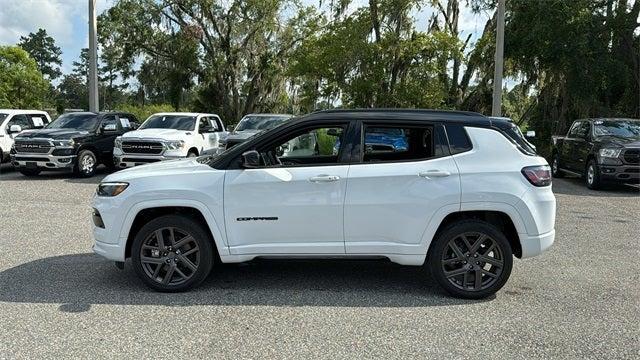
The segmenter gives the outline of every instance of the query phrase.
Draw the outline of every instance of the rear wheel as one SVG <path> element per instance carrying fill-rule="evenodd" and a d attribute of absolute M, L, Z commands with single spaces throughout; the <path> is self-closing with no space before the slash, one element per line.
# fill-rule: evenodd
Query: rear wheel
<path fill-rule="evenodd" d="M 195 157 L 199 156 L 198 155 L 197 151 L 195 150 L 190 150 L 187 155 L 188 158 Z"/>
<path fill-rule="evenodd" d="M 131 248 L 133 266 L 137 274 L 146 285 L 156 290 L 164 292 L 178 292 L 188 290 L 200 284 L 210 273 L 213 263 L 213 249 L 210 237 L 202 226 L 198 223 L 185 217 L 177 215 L 167 215 L 155 219 L 143 226 L 136 236 Z"/>
<path fill-rule="evenodd" d="M 78 176 L 85 177 L 90 177 L 94 175 L 98 164 L 97 159 L 95 155 L 92 151 L 88 150 L 81 150 L 78 155 L 74 171 Z"/>
<path fill-rule="evenodd" d="M 429 253 L 428 260 L 430 269 L 437 282 L 448 292 L 457 297 L 472 299 L 481 299 L 493 294 L 503 287 L 510 275 L 513 261 L 511 247 L 505 236 L 491 224 L 478 220 L 465 220 L 453 224 L 446 228 L 434 241 Z"/>

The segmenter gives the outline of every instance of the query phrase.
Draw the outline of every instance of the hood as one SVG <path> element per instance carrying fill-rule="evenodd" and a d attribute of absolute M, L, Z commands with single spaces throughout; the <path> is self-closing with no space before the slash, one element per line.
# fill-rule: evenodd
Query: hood
<path fill-rule="evenodd" d="M 640 139 L 634 138 L 626 138 L 610 136 L 602 136 L 597 139 L 599 143 L 603 146 L 612 145 L 616 147 L 629 148 L 640 148 Z"/>
<path fill-rule="evenodd" d="M 183 140 L 187 138 L 192 135 L 195 131 L 190 131 L 171 129 L 153 129 L 145 129 L 130 131 L 122 135 L 122 138 L 130 140 L 133 139 L 153 139 L 176 140 Z"/>
<path fill-rule="evenodd" d="M 32 130 L 26 130 L 17 135 L 16 139 L 48 138 L 56 140 L 67 140 L 85 136 L 89 135 L 89 132 L 85 131 L 70 129 L 36 129 Z"/>
<path fill-rule="evenodd" d="M 229 135 L 225 138 L 227 139 L 236 140 L 245 140 L 257 134 L 262 132 L 264 130 L 256 130 L 252 129 L 250 130 L 246 130 L 235 132 L 235 131 L 228 134 Z"/>
<path fill-rule="evenodd" d="M 185 159 L 169 160 L 163 161 L 134 167 L 118 171 L 105 177 L 102 182 L 122 181 L 126 182 L 140 178 L 156 177 L 163 176 L 186 174 L 204 171 L 219 171 L 209 166 L 198 161 L 198 158 L 183 158 Z"/>

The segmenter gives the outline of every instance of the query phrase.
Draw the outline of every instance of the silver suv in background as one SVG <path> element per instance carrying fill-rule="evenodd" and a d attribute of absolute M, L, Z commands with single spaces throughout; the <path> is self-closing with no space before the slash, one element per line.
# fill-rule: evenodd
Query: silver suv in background
<path fill-rule="evenodd" d="M 293 115 L 287 114 L 248 114 L 243 117 L 232 132 L 222 141 L 221 147 L 222 151 L 228 149 L 242 142 L 255 135 L 264 131 L 269 130 L 279 125 L 293 117 Z"/>

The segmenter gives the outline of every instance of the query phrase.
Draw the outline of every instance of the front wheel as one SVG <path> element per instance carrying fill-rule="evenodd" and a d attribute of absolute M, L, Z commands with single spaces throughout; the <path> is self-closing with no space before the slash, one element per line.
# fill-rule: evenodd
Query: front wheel
<path fill-rule="evenodd" d="M 510 275 L 513 261 L 511 247 L 505 236 L 491 224 L 478 220 L 465 220 L 453 224 L 446 228 L 435 240 L 429 252 L 428 260 L 430 269 L 437 282 L 449 293 L 457 297 L 471 299 L 481 299 L 493 294 L 503 287 Z"/>
<path fill-rule="evenodd" d="M 158 291 L 167 292 L 177 292 L 189 290 L 202 282 L 210 273 L 213 263 L 213 254 L 212 241 L 204 228 L 198 223 L 186 217 L 175 215 L 169 215 L 156 218 L 143 226 L 134 239 L 131 251 L 134 270 L 143 282 L 148 286 Z"/>
<path fill-rule="evenodd" d="M 585 176 L 586 184 L 589 189 L 597 190 L 602 187 L 600 171 L 593 159 L 588 162 Z"/>
<path fill-rule="evenodd" d="M 95 173 L 97 166 L 97 160 L 96 156 L 92 151 L 88 150 L 83 150 L 79 152 L 77 157 L 77 161 L 74 169 L 76 174 L 81 177 L 92 177 Z"/>
<path fill-rule="evenodd" d="M 564 174 L 560 168 L 560 163 L 558 154 L 557 153 L 553 156 L 551 168 L 552 170 L 552 176 L 556 178 L 560 178 L 564 176 Z"/>

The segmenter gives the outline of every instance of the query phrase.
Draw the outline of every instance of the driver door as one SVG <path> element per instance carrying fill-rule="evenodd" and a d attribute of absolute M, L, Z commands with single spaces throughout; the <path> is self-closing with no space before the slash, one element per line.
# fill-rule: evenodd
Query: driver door
<path fill-rule="evenodd" d="M 225 221 L 231 254 L 344 254 L 343 211 L 347 177 L 349 166 L 345 159 L 343 145 L 334 155 L 334 147 L 337 142 L 344 145 L 348 122 L 303 127 L 288 133 L 257 149 L 263 159 L 259 168 L 227 170 L 225 177 L 224 194 Z"/>

